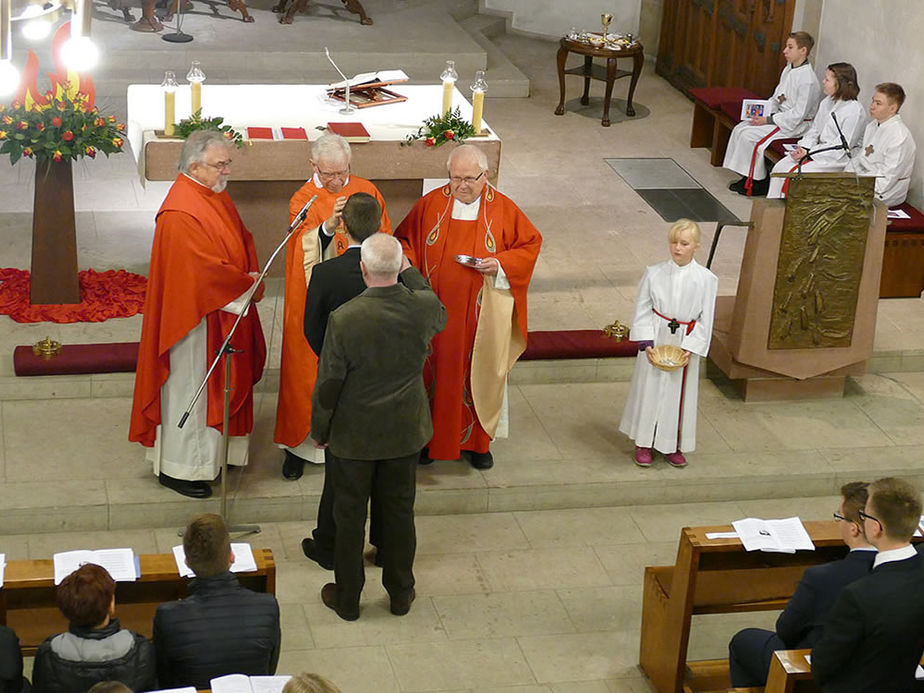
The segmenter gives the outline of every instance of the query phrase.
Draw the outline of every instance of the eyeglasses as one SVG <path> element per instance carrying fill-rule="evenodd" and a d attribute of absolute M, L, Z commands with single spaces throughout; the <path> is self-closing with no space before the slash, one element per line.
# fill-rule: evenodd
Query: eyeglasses
<path fill-rule="evenodd" d="M 350 172 L 349 168 L 342 171 L 338 171 L 326 172 L 315 166 L 315 169 L 319 177 L 319 178 L 328 180 L 336 178 L 343 179 L 347 177 Z"/>
<path fill-rule="evenodd" d="M 832 513 L 835 522 L 848 521 L 850 521 L 846 517 L 836 512 Z"/>
<path fill-rule="evenodd" d="M 863 510 L 858 510 L 858 514 L 861 520 L 866 520 L 868 519 L 877 522 L 881 527 L 882 525 L 881 521 L 877 518 L 867 513 Z"/>
<path fill-rule="evenodd" d="M 229 159 L 228 160 L 220 161 L 215 163 L 201 162 L 204 165 L 217 170 L 220 171 L 231 166 L 233 160 Z"/>
<path fill-rule="evenodd" d="M 486 171 L 482 171 L 477 177 L 472 177 L 450 176 L 449 180 L 456 184 L 473 184 L 483 177 Z"/>

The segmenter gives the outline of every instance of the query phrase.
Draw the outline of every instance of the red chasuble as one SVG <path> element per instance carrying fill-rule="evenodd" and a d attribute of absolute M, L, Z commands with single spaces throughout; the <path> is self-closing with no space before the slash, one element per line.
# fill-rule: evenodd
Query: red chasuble
<path fill-rule="evenodd" d="M 243 294 L 255 281 L 247 274 L 259 270 L 253 239 L 244 226 L 227 192 L 217 193 L 180 173 L 158 212 L 149 273 L 129 435 L 129 439 L 150 446 L 154 445 L 156 426 L 161 423 L 160 391 L 170 372 L 169 350 L 205 318 L 207 327 L 208 363 L 213 359 L 237 316 L 219 309 Z M 230 435 L 246 435 L 253 427 L 252 386 L 261 379 L 266 353 L 263 334 L 256 308 L 251 307 L 232 339 L 232 346 L 244 353 L 231 355 L 231 374 Z M 223 416 L 224 368 L 213 371 L 207 387 L 207 424 L 221 431 Z"/>
<path fill-rule="evenodd" d="M 337 198 L 359 192 L 368 193 L 377 199 L 383 210 L 381 232 L 392 233 L 383 198 L 374 185 L 367 180 L 351 175 L 348 183 L 339 193 L 331 193 L 324 188 L 316 186 L 312 177 L 290 199 L 290 223 L 309 199 L 316 194 L 318 198 L 309 210 L 305 221 L 288 242 L 286 252 L 286 263 L 283 338 L 280 369 L 280 384 L 277 408 L 274 442 L 295 448 L 304 441 L 310 431 L 311 403 L 317 368 L 317 358 L 304 335 L 304 318 L 307 288 L 304 243 L 318 244 L 315 231 L 319 225 L 331 215 Z M 348 241 L 341 227 L 331 240 L 331 246 L 338 256 L 347 250 Z M 319 257 L 309 259 L 309 266 L 319 261 Z M 315 238 L 305 239 L 305 233 L 311 233 Z"/>
<path fill-rule="evenodd" d="M 542 242 L 541 234 L 511 200 L 487 184 L 483 190 L 477 221 L 451 220 L 453 200 L 448 185 L 427 194 L 419 201 L 395 231 L 411 261 L 426 277 L 448 312 L 448 326 L 433 339 L 425 368 L 425 378 L 430 396 L 434 435 L 428 447 L 431 459 L 458 460 L 462 451 L 487 452 L 491 439 L 481 425 L 473 403 L 471 384 L 472 351 L 479 319 L 483 280 L 481 274 L 456 262 L 455 255 L 462 254 L 483 258 L 493 256 L 499 261 L 509 281 L 514 303 L 513 318 L 525 345 L 527 330 L 527 289 Z"/>

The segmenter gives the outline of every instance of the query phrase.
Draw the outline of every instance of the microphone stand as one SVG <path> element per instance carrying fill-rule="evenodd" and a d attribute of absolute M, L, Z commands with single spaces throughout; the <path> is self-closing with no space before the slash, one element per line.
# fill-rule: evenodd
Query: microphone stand
<path fill-rule="evenodd" d="M 328 48 L 324 46 L 324 53 L 331 64 L 344 80 L 345 84 L 345 104 L 343 108 L 339 110 L 339 113 L 345 115 L 349 115 L 355 112 L 357 110 L 350 103 L 350 87 L 349 80 L 343 72 L 339 68 L 333 60 L 330 55 Z"/>
<path fill-rule="evenodd" d="M 230 355 L 243 352 L 232 347 L 230 343 L 240 323 L 252 304 L 255 291 L 264 279 L 273 262 L 297 229 L 303 224 L 309 209 L 319 196 L 315 195 L 305 205 L 295 217 L 282 241 L 270 256 L 259 275 L 248 292 L 244 308 L 240 312 L 215 356 L 196 392 L 193 396 L 178 423 L 178 428 L 183 428 L 190 415 L 193 408 L 201 395 L 220 360 L 224 357 L 224 384 L 223 423 L 219 454 L 222 463 L 221 474 L 221 516 L 227 521 L 227 491 L 230 403 Z M 262 528 L 258 525 L 238 525 L 228 527 L 229 532 L 250 533 L 259 533 Z M 183 535 L 183 530 L 179 530 L 179 535 Z"/>

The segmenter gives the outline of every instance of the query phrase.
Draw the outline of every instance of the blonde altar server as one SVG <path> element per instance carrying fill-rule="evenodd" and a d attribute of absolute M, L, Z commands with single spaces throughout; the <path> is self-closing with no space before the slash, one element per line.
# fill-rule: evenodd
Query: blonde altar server
<path fill-rule="evenodd" d="M 664 454 L 673 467 L 685 467 L 687 462 L 683 453 L 695 450 L 696 422 L 700 357 L 706 357 L 710 346 L 718 277 L 692 259 L 700 244 L 701 232 L 696 222 L 680 218 L 669 230 L 670 260 L 648 267 L 639 286 L 631 329 L 632 338 L 640 343 L 629 397 L 618 429 L 635 441 L 635 461 L 639 466 L 648 467 L 652 464 L 652 448 Z M 685 367 L 669 372 L 663 371 L 652 365 L 652 346 L 671 344 L 685 350 Z"/>
<path fill-rule="evenodd" d="M 844 170 L 849 161 L 848 152 L 843 149 L 829 149 L 833 147 L 842 146 L 841 132 L 851 150 L 855 149 L 859 142 L 866 121 L 865 110 L 857 100 L 859 89 L 856 72 L 852 65 L 841 62 L 832 64 L 827 67 L 822 85 L 826 97 L 822 101 L 809 130 L 799 141 L 796 148 L 774 166 L 771 173 L 789 173 L 798 171 L 800 159 L 808 155 L 801 165 L 802 172 L 839 172 Z M 781 198 L 787 195 L 789 179 L 771 176 L 767 198 Z"/>
<path fill-rule="evenodd" d="M 905 200 L 910 184 L 910 178 L 914 164 L 916 145 L 909 130 L 898 113 L 905 99 L 905 92 L 899 84 L 886 82 L 876 85 L 869 112 L 874 121 L 868 124 L 864 133 L 861 150 L 851 160 L 846 169 L 860 174 L 877 176 L 875 184 L 875 197 L 891 208 L 901 205 Z"/>
<path fill-rule="evenodd" d="M 808 56 L 814 44 L 813 38 L 806 32 L 799 31 L 790 34 L 782 51 L 787 63 L 781 74 L 780 81 L 770 99 L 770 113 L 766 116 L 757 116 L 741 122 L 732 130 L 726 152 L 723 167 L 736 172 L 743 177 L 729 185 L 729 189 L 742 195 L 764 196 L 767 192 L 768 174 L 763 155 L 768 145 L 775 139 L 799 137 L 807 131 L 818 107 L 821 90 Z"/>

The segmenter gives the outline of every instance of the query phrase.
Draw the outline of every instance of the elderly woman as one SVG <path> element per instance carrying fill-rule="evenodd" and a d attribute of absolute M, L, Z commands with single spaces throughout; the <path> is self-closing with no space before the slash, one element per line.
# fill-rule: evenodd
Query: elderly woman
<path fill-rule="evenodd" d="M 115 618 L 115 583 L 106 570 L 97 565 L 86 564 L 67 576 L 57 588 L 56 597 L 58 607 L 70 623 L 69 631 L 49 637 L 38 647 L 33 668 L 33 693 L 85 693 L 95 684 L 102 681 L 118 681 L 135 690 L 144 691 L 156 688 L 156 668 L 153 644 L 137 633 L 120 628 L 119 620 Z"/>

